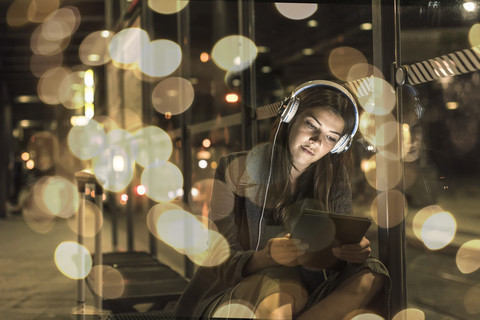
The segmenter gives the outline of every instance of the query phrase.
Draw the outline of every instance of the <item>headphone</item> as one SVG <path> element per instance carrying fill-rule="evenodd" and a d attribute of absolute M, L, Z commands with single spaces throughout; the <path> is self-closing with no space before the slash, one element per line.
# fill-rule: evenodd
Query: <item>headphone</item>
<path fill-rule="evenodd" d="M 345 95 L 353 105 L 355 116 L 355 122 L 354 127 L 351 133 L 343 135 L 330 152 L 332 154 L 345 152 L 349 148 L 358 129 L 359 123 L 358 107 L 354 96 L 343 86 L 333 81 L 321 80 L 312 80 L 302 84 L 293 90 L 290 97 L 284 100 L 278 111 L 280 116 L 281 122 L 288 123 L 294 118 L 300 104 L 300 99 L 296 97 L 300 92 L 313 87 L 321 86 L 330 88 L 339 91 Z"/>

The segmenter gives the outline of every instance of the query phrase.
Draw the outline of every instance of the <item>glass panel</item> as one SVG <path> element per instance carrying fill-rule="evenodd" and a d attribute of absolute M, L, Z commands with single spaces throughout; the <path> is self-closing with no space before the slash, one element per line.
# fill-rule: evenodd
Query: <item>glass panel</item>
<path fill-rule="evenodd" d="M 479 183 L 480 171 L 478 163 L 479 149 L 479 124 L 480 114 L 478 109 L 480 82 L 478 46 L 479 42 L 478 32 L 479 6 L 478 1 L 427 1 L 423 2 L 409 1 L 400 1 L 400 65 L 409 66 L 407 84 L 403 87 L 402 104 L 405 161 L 404 166 L 404 190 L 408 202 L 407 225 L 407 279 L 409 307 L 421 309 L 428 319 L 478 319 L 480 310 L 474 301 L 478 298 L 479 269 L 478 256 L 479 249 L 478 213 Z"/>

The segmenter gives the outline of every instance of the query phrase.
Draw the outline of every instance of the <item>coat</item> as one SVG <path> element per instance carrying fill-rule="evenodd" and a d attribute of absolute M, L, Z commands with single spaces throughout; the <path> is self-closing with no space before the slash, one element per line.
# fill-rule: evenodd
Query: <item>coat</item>
<path fill-rule="evenodd" d="M 222 264 L 212 267 L 199 267 L 195 273 L 175 307 L 175 313 L 177 317 L 200 318 L 211 303 L 228 289 L 234 286 L 247 276 L 243 271 L 244 267 L 255 251 L 256 245 L 259 235 L 259 222 L 262 211 L 262 207 L 265 189 L 258 180 L 261 174 L 262 166 L 257 163 L 269 159 L 265 155 L 265 147 L 260 147 L 249 152 L 245 151 L 230 154 L 221 158 L 217 168 L 215 174 L 209 217 L 215 224 L 221 234 L 225 236 L 230 246 L 230 255 Z M 351 213 L 351 192 L 349 186 L 340 196 L 345 198 L 341 208 L 335 208 L 338 213 Z"/>

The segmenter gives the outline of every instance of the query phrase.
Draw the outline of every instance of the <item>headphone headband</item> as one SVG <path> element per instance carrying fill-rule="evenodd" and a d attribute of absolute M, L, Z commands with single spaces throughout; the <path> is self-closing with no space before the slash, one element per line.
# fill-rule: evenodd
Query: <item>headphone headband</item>
<path fill-rule="evenodd" d="M 290 97 L 283 103 L 279 111 L 281 114 L 281 122 L 289 123 L 294 117 L 300 104 L 300 100 L 296 96 L 303 91 L 312 87 L 321 86 L 328 87 L 339 91 L 345 95 L 353 105 L 355 116 L 355 123 L 352 132 L 341 137 L 334 147 L 330 152 L 333 153 L 340 153 L 345 151 L 349 148 L 358 129 L 359 123 L 358 107 L 355 99 L 351 92 L 346 88 L 340 84 L 332 81 L 322 80 L 312 80 L 302 84 L 293 90 Z"/>

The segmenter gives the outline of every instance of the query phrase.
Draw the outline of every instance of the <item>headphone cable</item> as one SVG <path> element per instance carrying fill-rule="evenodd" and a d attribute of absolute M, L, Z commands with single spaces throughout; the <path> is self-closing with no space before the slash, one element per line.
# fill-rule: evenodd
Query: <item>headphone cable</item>
<path fill-rule="evenodd" d="M 274 154 L 274 150 L 279 129 L 283 121 L 279 121 L 279 123 L 276 129 L 276 130 L 273 141 L 271 155 L 270 160 L 269 173 L 268 175 L 264 198 L 261 215 L 260 217 L 258 229 L 258 237 L 256 246 L 255 251 L 258 251 L 260 243 L 261 236 L 262 230 L 262 223 L 264 215 L 265 209 L 268 193 L 271 177 L 272 171 Z"/>

